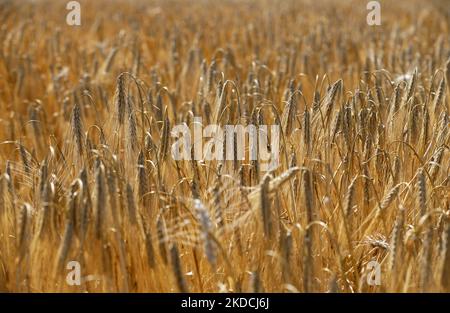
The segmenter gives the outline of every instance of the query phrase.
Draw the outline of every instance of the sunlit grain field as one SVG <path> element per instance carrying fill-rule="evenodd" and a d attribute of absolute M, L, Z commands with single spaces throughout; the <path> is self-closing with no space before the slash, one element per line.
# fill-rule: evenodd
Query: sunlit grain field
<path fill-rule="evenodd" d="M 318 0 L 257 0 L 81 1 L 81 26 L 68 26 L 66 1 L 0 1 L 0 220 L 0 292 L 450 292 L 450 155 L 449 151 L 450 51 L 450 11 L 448 1 L 381 1 L 381 26 L 368 26 L 366 1 Z M 176 160 L 172 153 L 172 128 L 185 123 L 191 130 L 196 117 L 205 125 L 280 125 L 279 166 L 266 170 L 260 157 L 226 160 Z M 76 267 L 81 271 L 80 283 L 72 283 Z"/>

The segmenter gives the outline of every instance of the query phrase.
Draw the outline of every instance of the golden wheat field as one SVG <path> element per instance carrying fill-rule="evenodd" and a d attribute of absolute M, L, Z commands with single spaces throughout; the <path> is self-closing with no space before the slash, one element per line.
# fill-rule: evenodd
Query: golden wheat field
<path fill-rule="evenodd" d="M 67 25 L 67 1 L 0 1 L 0 11 L 0 292 L 450 292 L 450 118 L 450 2 L 442 0 L 381 1 L 381 26 L 368 26 L 366 0 L 154 0 L 81 1 L 81 26 Z M 278 166 L 267 169 L 259 149 L 254 160 L 247 145 L 243 159 L 224 144 L 229 141 L 237 147 L 237 135 L 225 137 L 222 152 L 235 158 L 211 159 L 189 157 L 180 160 L 173 157 L 174 127 L 183 124 L 192 130 L 195 124 L 208 125 L 279 126 L 280 134 L 277 148 L 270 139 L 258 145 L 279 153 Z M 82 271 L 79 283 L 69 283 L 74 268 Z"/>

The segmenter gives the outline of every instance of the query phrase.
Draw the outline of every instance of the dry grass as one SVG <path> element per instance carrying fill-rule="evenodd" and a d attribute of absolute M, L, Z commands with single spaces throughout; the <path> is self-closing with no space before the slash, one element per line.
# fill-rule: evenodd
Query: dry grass
<path fill-rule="evenodd" d="M 379 292 L 450 291 L 449 155 L 450 18 L 446 1 L 382 1 L 382 27 L 367 26 L 365 1 L 264 1 L 169 1 L 82 1 L 82 27 L 66 26 L 65 1 L 0 1 L 0 13 L 0 290 L 27 292 L 57 291 L 128 292 L 220 291 Z M 281 163 L 277 170 L 265 174 L 259 161 L 174 161 L 171 154 L 170 128 L 184 122 L 192 126 L 194 116 L 202 116 L 204 124 L 280 124 L 283 131 L 280 149 Z M 65 281 L 68 261 L 79 261 L 83 277 L 93 275 L 79 286 L 68 286 Z M 366 266 L 372 259 L 381 263 L 381 286 L 368 286 Z"/>

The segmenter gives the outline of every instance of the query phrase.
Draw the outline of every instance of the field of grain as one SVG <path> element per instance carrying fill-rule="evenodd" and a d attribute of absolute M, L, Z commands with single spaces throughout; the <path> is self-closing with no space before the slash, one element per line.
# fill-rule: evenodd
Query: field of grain
<path fill-rule="evenodd" d="M 66 1 L 4 1 L 0 2 L 0 219 L 0 292 L 310 292 L 450 292 L 450 122 L 450 7 L 448 1 L 403 0 L 381 2 L 381 26 L 368 26 L 366 0 L 231 0 L 81 1 L 81 26 L 68 26 Z M 201 117 L 204 124 L 233 125 L 281 125 L 280 166 L 265 172 L 258 160 L 174 160 L 171 151 L 173 126 L 185 123 L 191 128 L 195 117 Z M 69 284 L 74 265 L 79 264 L 81 284 Z"/>

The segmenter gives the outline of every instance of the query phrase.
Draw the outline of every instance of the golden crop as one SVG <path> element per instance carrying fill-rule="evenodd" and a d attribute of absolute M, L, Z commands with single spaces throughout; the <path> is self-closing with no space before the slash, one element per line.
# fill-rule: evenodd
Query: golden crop
<path fill-rule="evenodd" d="M 366 0 L 231 0 L 81 1 L 81 26 L 66 25 L 66 1 L 35 1 L 0 1 L 0 216 L 0 292 L 178 292 L 387 292 L 450 291 L 450 156 L 449 152 L 450 44 L 450 14 L 447 1 L 381 1 L 382 25 L 368 26 Z M 259 160 L 203 160 L 175 161 L 171 154 L 171 127 L 184 123 L 191 126 L 195 116 L 206 124 L 233 125 L 277 125 L 281 126 L 280 165 L 275 171 L 263 172 Z M 80 286 L 67 284 L 68 262 L 79 261 L 82 278 Z M 381 265 L 381 284 L 371 286 L 369 265 L 373 260 Z"/>

